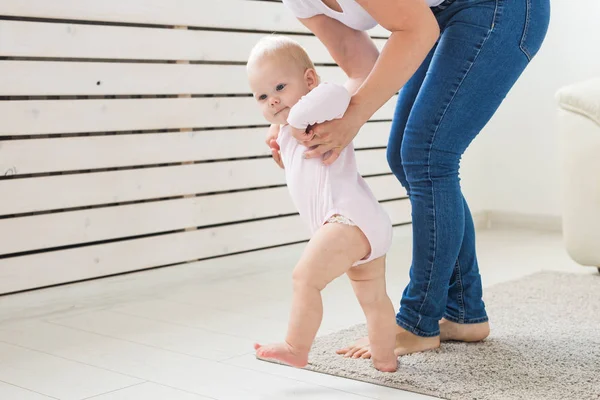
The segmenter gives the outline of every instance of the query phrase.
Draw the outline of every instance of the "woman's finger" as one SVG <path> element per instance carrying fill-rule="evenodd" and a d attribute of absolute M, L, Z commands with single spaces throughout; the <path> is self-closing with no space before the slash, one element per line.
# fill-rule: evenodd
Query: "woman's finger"
<path fill-rule="evenodd" d="M 309 148 L 315 146 L 327 145 L 331 142 L 328 139 L 314 134 L 313 138 L 310 140 L 306 142 L 301 142 L 304 146 L 309 147 Z"/>
<path fill-rule="evenodd" d="M 324 165 L 330 165 L 334 163 L 338 158 L 341 152 L 340 148 L 333 148 L 333 149 L 327 152 L 323 155 L 323 161 Z"/>
<path fill-rule="evenodd" d="M 290 125 L 290 132 L 293 137 L 297 140 L 299 141 L 303 140 L 304 135 L 304 131 L 300 129 L 298 129 Z"/>
<path fill-rule="evenodd" d="M 308 131 L 300 129 L 295 128 L 291 126 L 290 127 L 290 131 L 293 137 L 298 141 L 302 143 L 306 142 L 314 138 L 314 134 L 312 134 Z"/>
<path fill-rule="evenodd" d="M 330 150 L 334 147 L 330 144 L 323 144 L 311 149 L 304 152 L 304 157 L 308 159 L 312 158 L 321 157 Z"/>

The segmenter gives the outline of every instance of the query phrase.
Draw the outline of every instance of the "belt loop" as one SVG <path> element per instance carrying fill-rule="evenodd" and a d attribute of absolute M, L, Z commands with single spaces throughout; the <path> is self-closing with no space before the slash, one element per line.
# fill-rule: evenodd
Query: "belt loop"
<path fill-rule="evenodd" d="M 450 6 L 455 0 L 445 0 L 437 6 L 431 7 L 432 12 L 435 13 L 440 12 L 444 10 Z"/>

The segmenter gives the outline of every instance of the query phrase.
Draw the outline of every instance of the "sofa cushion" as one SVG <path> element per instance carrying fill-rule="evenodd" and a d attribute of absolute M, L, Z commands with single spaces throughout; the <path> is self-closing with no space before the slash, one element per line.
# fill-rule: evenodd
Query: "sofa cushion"
<path fill-rule="evenodd" d="M 586 116 L 600 126 L 600 77 L 585 81 L 573 84 L 562 88 L 556 93 L 556 97 L 561 108 L 573 112 Z"/>

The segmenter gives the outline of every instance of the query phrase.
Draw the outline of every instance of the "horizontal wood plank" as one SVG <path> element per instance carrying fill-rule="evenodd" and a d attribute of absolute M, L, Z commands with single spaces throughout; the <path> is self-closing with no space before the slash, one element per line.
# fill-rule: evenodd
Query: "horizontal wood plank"
<path fill-rule="evenodd" d="M 266 123 L 254 99 L 250 97 L 217 97 L 213 98 L 123 99 L 73 100 L 34 100 L 0 101 L 0 135 L 31 135 L 65 133 L 100 132 L 171 129 L 180 128 L 223 127 L 262 125 Z M 374 114 L 372 119 L 392 119 L 396 100 L 395 95 Z"/>
<path fill-rule="evenodd" d="M 145 203 L 30 216 L 15 218 L 0 219 L 0 255 L 56 247 L 179 230 L 187 228 L 199 228 L 214 225 L 296 213 L 297 211 L 290 198 L 287 187 L 265 189 Z M 392 175 L 366 178 L 376 197 L 380 200 L 399 198 L 405 195 L 405 191 Z"/>
<path fill-rule="evenodd" d="M 0 205 L 0 215 L 115 203 L 197 194 L 280 185 L 285 183 L 284 172 L 273 164 L 271 158 L 231 161 L 225 161 L 163 167 L 37 177 L 16 179 L 0 180 L 0 191 L 2 198 Z M 365 176 L 390 172 L 385 155 L 385 149 L 356 151 L 356 155 L 359 171 Z"/>
<path fill-rule="evenodd" d="M 0 144 L 0 175 L 15 175 L 121 167 L 195 161 L 230 159 L 270 155 L 270 151 L 265 142 L 267 128 L 219 130 L 126 135 L 113 135 L 81 137 L 47 138 L 5 141 Z M 391 122 L 368 122 L 354 140 L 356 149 L 386 146 Z"/>
<path fill-rule="evenodd" d="M 292 216 L 212 228 L 95 245 L 15 257 L 0 259 L 0 294 L 50 285 L 138 270 L 232 253 L 299 241 L 308 240 L 309 232 L 298 216 Z M 394 223 L 410 222 L 410 208 L 405 200 L 382 203 L 389 214 L 395 218 L 403 217 Z"/>
<path fill-rule="evenodd" d="M 180 60 L 201 61 L 246 62 L 251 49 L 264 34 L 258 33 L 188 30 L 160 28 L 150 28 L 53 23 L 0 20 L 0 56 L 108 59 L 147 60 Z M 293 36 L 303 46 L 314 61 L 318 63 L 335 63 L 325 47 L 315 36 Z M 376 46 L 382 50 L 385 39 L 374 39 Z"/>
<path fill-rule="evenodd" d="M 308 29 L 301 24 L 281 2 L 237 0 L 132 0 L 73 0 L 5 0 L 0 3 L 0 15 L 36 18 L 77 20 L 144 24 L 188 26 L 193 27 L 224 28 L 269 31 L 309 33 Z M 390 32 L 378 26 L 369 31 L 370 35 L 388 36 Z"/>
<path fill-rule="evenodd" d="M 241 97 L 0 101 L 0 136 L 94 133 L 171 129 L 218 128 L 191 132 L 131 134 L 30 139 L 0 141 L 0 174 L 18 175 L 54 172 L 77 172 L 60 175 L 0 180 L 0 216 L 94 205 L 112 205 L 106 207 L 0 219 L 0 255 L 74 245 L 79 247 L 0 259 L 0 294 L 9 292 L 217 256 L 309 239 L 308 233 L 298 216 L 280 217 L 295 212 L 285 187 L 263 188 L 284 183 L 284 173 L 274 165 L 264 144 L 265 128 L 245 128 L 266 124 L 252 98 Z M 274 31 L 302 33 L 291 36 L 303 45 L 316 63 L 335 63 L 323 45 L 278 2 L 238 0 L 84 0 L 76 1 L 8 0 L 0 3 L 0 14 L 17 20 L 0 19 L 0 57 L 23 57 L 37 60 L 0 60 L 0 96 L 212 95 L 245 94 L 249 91 L 243 66 L 250 50 L 258 39 Z M 355 141 L 360 172 L 365 175 L 389 174 L 384 149 L 365 150 L 386 145 L 390 122 L 369 122 Z M 379 200 L 402 198 L 406 193 L 391 174 L 366 178 Z M 410 222 L 410 205 L 406 199 L 382 202 L 395 223 Z M 318 72 L 325 81 L 342 83 L 345 77 L 338 67 L 318 67 Z M 373 119 L 391 120 L 396 97 L 373 116 Z M 90 173 L 81 170 L 136 166 L 153 167 Z M 152 199 L 157 202 L 112 206 L 116 203 Z M 385 37 L 390 33 L 377 26 L 369 34 Z M 195 164 L 156 167 L 158 163 L 200 162 Z M 198 194 L 203 196 L 164 200 L 160 198 Z M 48 19 L 57 21 L 21 21 L 19 17 Z M 85 244 L 112 239 L 124 239 L 114 242 L 92 245 Z M 376 46 L 381 50 L 386 39 L 375 39 Z M 117 26 L 123 24 L 157 25 L 153 27 Z M 176 230 L 200 227 L 190 232 L 167 233 Z M 211 193 L 254 188 L 233 193 Z M 150 234 L 159 235 L 135 239 L 131 237 Z M 273 219 L 240 222 L 265 217 Z M 133 61 L 160 61 L 154 64 Z M 193 64 L 177 63 L 171 61 L 189 61 Z"/>
<path fill-rule="evenodd" d="M 74 62 L 52 61 L 21 61 L 5 60 L 0 62 L 0 96 L 62 96 L 85 95 L 95 96 L 102 95 L 165 95 L 188 94 L 198 95 L 213 94 L 237 94 L 252 93 L 248 84 L 245 65 L 177 64 L 149 63 Z M 319 66 L 317 71 L 323 81 L 344 84 L 346 77 L 338 66 Z"/>
<path fill-rule="evenodd" d="M 76 248 L 3 259 L 0 259 L 0 293 L 8 292 L 138 270 L 203 258 L 305 240 L 309 233 L 298 216 L 291 217 L 239 224 L 209 229 L 178 233 Z"/>

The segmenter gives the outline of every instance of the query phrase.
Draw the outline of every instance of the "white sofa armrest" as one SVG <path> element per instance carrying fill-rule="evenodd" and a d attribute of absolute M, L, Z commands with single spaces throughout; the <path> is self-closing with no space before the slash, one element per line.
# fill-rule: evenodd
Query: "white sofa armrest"
<path fill-rule="evenodd" d="M 563 237 L 566 248 L 571 258 L 581 265 L 595 266 L 600 268 L 600 78 L 568 86 L 559 90 L 556 95 L 559 106 L 557 121 L 562 162 Z"/>

